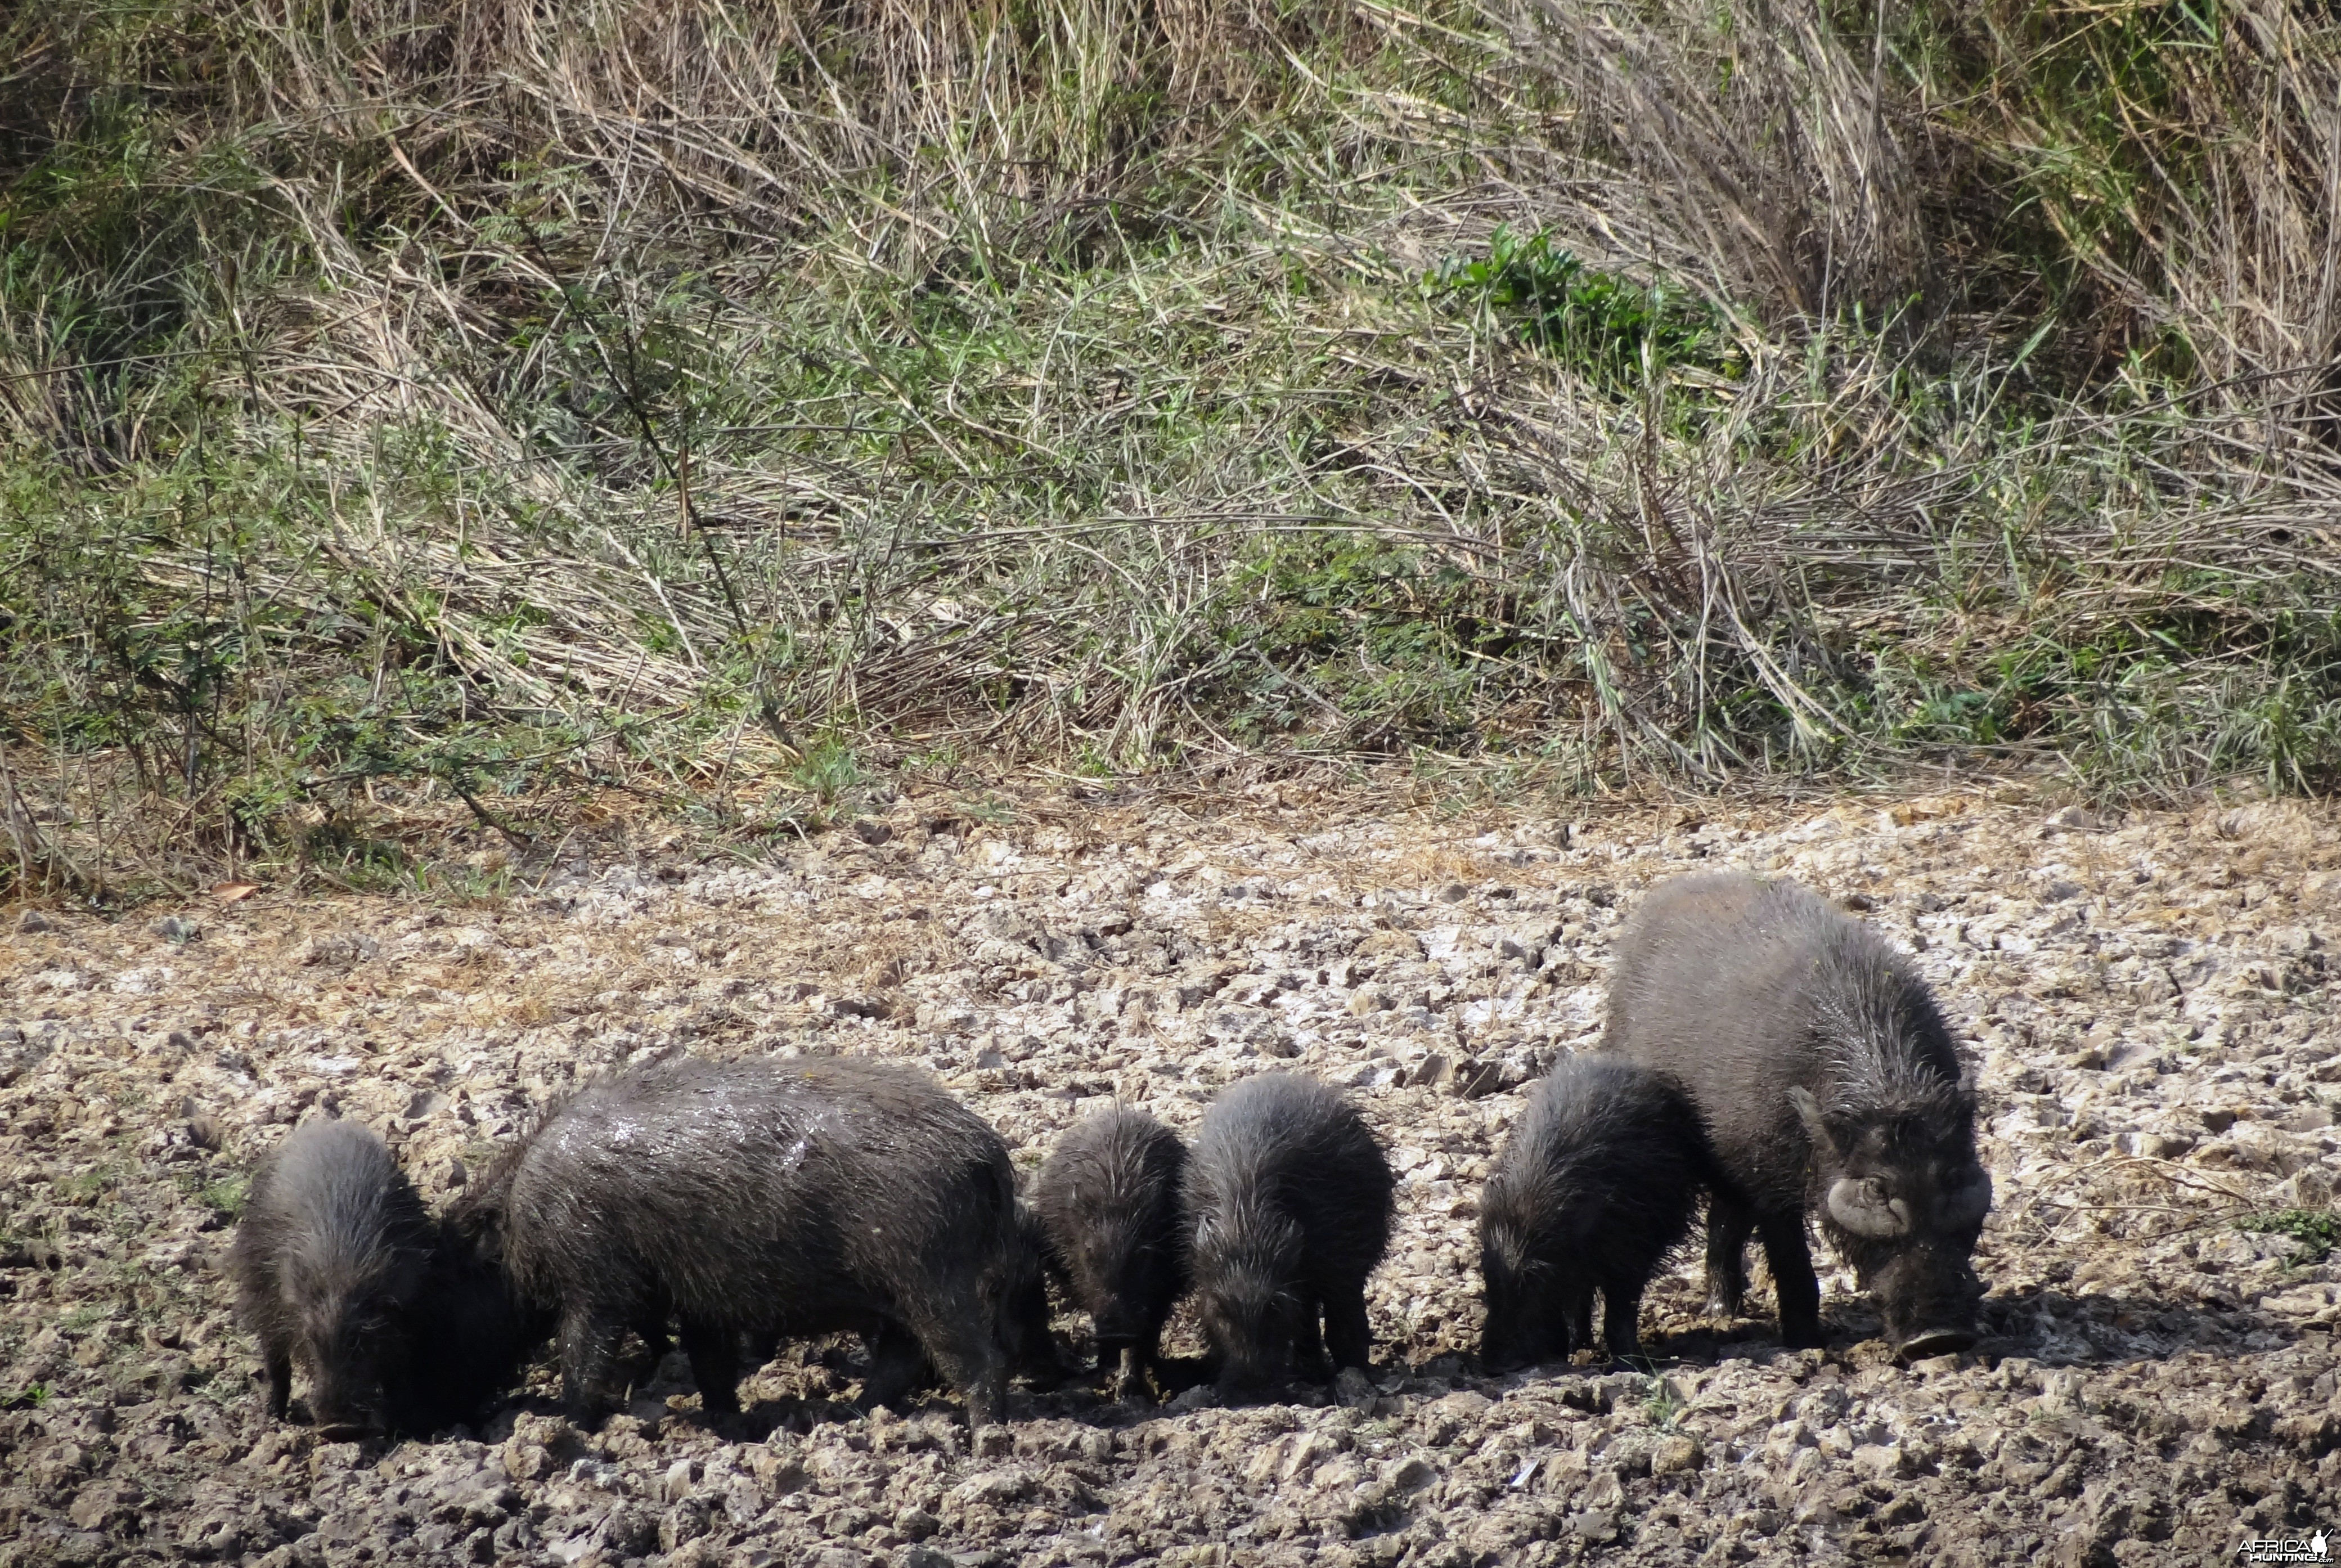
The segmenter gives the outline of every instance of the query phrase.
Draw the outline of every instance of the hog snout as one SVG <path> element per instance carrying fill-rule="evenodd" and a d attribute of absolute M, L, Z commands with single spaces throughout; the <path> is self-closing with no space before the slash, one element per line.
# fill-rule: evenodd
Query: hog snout
<path fill-rule="evenodd" d="M 1920 1245 L 1896 1258 L 1878 1273 L 1875 1283 L 1884 1312 L 1886 1335 L 1898 1353 L 1909 1360 L 1952 1353 L 1970 1347 L 1979 1335 L 1977 1317 L 1981 1293 L 1980 1281 L 1964 1260 L 1934 1248 Z"/>

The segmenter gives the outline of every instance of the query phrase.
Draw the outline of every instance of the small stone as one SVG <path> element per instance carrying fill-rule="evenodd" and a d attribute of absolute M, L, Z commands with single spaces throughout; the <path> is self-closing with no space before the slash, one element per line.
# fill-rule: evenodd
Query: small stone
<path fill-rule="evenodd" d="M 112 1482 L 100 1482 L 85 1488 L 77 1494 L 68 1511 L 68 1516 L 75 1526 L 85 1530 L 98 1530 L 115 1516 L 134 1508 L 137 1494 L 125 1485 Z"/>
<path fill-rule="evenodd" d="M 1436 896 L 1439 902 L 1449 904 L 1459 904 L 1469 897 L 1469 889 L 1461 882 L 1451 882 L 1439 888 Z"/>
<path fill-rule="evenodd" d="M 1703 1446 L 1694 1436 L 1678 1433 L 1663 1439 L 1651 1453 L 1650 1466 L 1653 1475 L 1683 1473 L 1697 1469 L 1703 1463 L 1705 1456 Z"/>
<path fill-rule="evenodd" d="M 380 954 L 380 944 L 372 935 L 363 933 L 310 934 L 293 949 L 292 959 L 295 964 L 305 967 L 346 968 L 373 959 Z"/>
<path fill-rule="evenodd" d="M 1362 1370 L 1355 1367 L 1342 1368 L 1335 1380 L 1335 1394 L 1338 1401 L 1346 1407 L 1369 1413 L 1377 1396 L 1376 1391 Z"/>
<path fill-rule="evenodd" d="M 2283 1207 L 2310 1210 L 2324 1210 L 2333 1207 L 2336 1194 L 2335 1183 L 2320 1170 L 2304 1167 L 2276 1184 L 2270 1194 L 2273 1200 Z"/>
<path fill-rule="evenodd" d="M 55 929 L 55 924 L 36 910 L 26 908 L 19 914 L 15 926 L 20 934 L 30 934 L 44 933 Z"/>

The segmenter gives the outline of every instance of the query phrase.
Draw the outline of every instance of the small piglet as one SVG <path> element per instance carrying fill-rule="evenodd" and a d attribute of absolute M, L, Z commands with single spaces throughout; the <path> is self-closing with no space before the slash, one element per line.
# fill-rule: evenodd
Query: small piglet
<path fill-rule="evenodd" d="M 1054 1270 L 1065 1282 L 1074 1301 L 1092 1317 L 1101 1371 L 1112 1366 L 1117 1393 L 1128 1396 L 1156 1366 L 1161 1330 L 1188 1281 L 1180 1195 L 1188 1154 L 1178 1135 L 1153 1117 L 1132 1108 L 1116 1107 L 1091 1116 L 1062 1134 L 1039 1174 L 1032 1203 L 1047 1236 Z"/>
<path fill-rule="evenodd" d="M 1659 1075 L 1615 1060 L 1575 1055 L 1536 1085 L 1489 1179 L 1480 1204 L 1479 1241 L 1487 1303 L 1480 1357 L 1491 1373 L 1566 1355 L 1592 1344 L 1592 1303 L 1597 1289 L 1603 1298 L 1604 1339 L 1613 1361 L 1639 1355 L 1638 1309 L 1648 1283 L 1686 1240 L 1711 1163 L 1698 1116 L 1679 1088 Z"/>
<path fill-rule="evenodd" d="M 241 1319 L 260 1343 L 268 1411 L 281 1420 L 288 1413 L 294 1366 L 308 1374 L 311 1413 L 320 1429 L 355 1435 L 385 1432 L 421 1434 L 471 1418 L 486 1400 L 511 1383 L 528 1330 L 498 1268 L 456 1230 L 435 1223 L 380 1137 L 353 1122 L 319 1119 L 294 1129 L 257 1168 L 227 1260 Z"/>
<path fill-rule="evenodd" d="M 1363 1285 L 1386 1252 L 1393 1221 L 1395 1181 L 1380 1145 L 1354 1107 L 1336 1091 L 1302 1074 L 1273 1073 L 1245 1080 L 1222 1093 L 1203 1118 L 1184 1176 L 1190 1265 L 1202 1323 L 1219 1363 L 1222 1395 L 1272 1381 L 1290 1371 L 1318 1379 L 1341 1368 L 1368 1366 L 1371 1348 Z"/>

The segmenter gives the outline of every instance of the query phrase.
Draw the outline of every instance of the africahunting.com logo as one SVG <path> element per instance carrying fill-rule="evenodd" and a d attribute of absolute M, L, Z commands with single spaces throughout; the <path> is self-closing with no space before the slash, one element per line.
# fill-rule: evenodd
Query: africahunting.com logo
<path fill-rule="evenodd" d="M 2308 1538 L 2247 1538 L 2237 1551 L 2240 1558 L 2247 1563 L 2326 1563 L 2332 1561 L 2327 1535 L 2320 1529 Z"/>

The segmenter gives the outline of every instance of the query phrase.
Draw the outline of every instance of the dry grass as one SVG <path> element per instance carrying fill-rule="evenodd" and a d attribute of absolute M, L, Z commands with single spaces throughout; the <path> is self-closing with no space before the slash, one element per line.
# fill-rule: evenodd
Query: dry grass
<path fill-rule="evenodd" d="M 1217 798 L 1281 774 L 1408 768 L 1432 797 L 2047 768 L 2088 792 L 2173 794 L 2246 774 L 2276 789 L 2319 788 L 2341 757 L 2341 474 L 2333 459 L 2335 27 L 2286 0 L 2235 9 L 2203 40 L 2158 9 L 1751 7 L 1564 0 L 1298 12 L 1230 0 L 1002 7 L 604 0 L 554 9 L 361 0 L 330 31 L 281 8 L 196 0 L 126 17 L 77 4 L 1 24 L 0 157 L 16 245 L 0 275 L 1 878 L 98 896 L 298 864 L 351 885 L 418 876 L 428 842 L 458 822 L 523 872 L 613 802 L 741 844 L 784 842 L 881 801 L 892 775 L 958 782 L 976 813 L 1000 764 Z"/>

